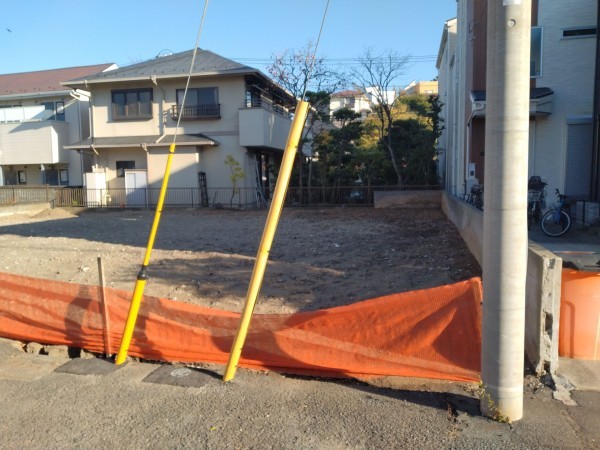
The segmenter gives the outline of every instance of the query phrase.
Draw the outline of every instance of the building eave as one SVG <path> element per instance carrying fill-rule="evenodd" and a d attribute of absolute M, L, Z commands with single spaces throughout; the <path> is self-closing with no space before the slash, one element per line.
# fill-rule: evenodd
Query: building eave
<path fill-rule="evenodd" d="M 23 99 L 27 99 L 47 97 L 52 97 L 69 96 L 72 91 L 71 88 L 67 90 L 60 90 L 39 92 L 19 93 L 10 94 L 6 95 L 0 95 L 0 101 L 19 100 Z"/>

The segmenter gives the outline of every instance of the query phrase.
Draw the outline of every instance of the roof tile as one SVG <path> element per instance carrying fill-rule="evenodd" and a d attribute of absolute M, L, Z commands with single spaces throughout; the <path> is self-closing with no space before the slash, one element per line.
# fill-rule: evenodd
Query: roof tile
<path fill-rule="evenodd" d="M 28 94 L 42 92 L 64 91 L 66 88 L 59 83 L 70 79 L 88 76 L 102 72 L 114 65 L 112 64 L 101 64 L 67 68 L 0 75 L 0 96 L 9 95 Z"/>

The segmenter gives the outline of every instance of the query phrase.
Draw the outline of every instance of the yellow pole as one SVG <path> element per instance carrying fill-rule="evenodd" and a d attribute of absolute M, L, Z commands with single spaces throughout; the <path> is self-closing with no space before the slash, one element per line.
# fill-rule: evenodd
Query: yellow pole
<path fill-rule="evenodd" d="M 126 361 L 128 350 L 135 326 L 141 301 L 147 280 L 146 270 L 149 264 L 151 255 L 159 224 L 166 194 L 169 179 L 172 160 L 176 147 L 174 142 L 170 146 L 164 175 L 153 222 L 148 241 L 145 255 L 142 266 L 138 274 L 123 335 L 120 347 L 115 362 L 118 366 Z"/>
<path fill-rule="evenodd" d="M 270 251 L 287 191 L 295 156 L 306 118 L 309 104 L 301 99 L 297 105 L 295 115 L 291 127 L 283 157 L 282 163 L 275 189 L 273 198 L 263 233 L 247 293 L 246 300 L 236 335 L 234 339 L 223 379 L 226 383 L 234 377 L 246 337 L 256 301 L 261 287 Z"/>

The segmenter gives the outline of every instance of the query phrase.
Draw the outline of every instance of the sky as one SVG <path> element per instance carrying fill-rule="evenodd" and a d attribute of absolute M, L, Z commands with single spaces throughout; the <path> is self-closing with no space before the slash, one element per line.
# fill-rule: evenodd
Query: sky
<path fill-rule="evenodd" d="M 0 74 L 16 73 L 114 62 L 121 67 L 153 58 L 160 54 L 180 52 L 194 48 L 206 0 L 80 0 L 28 1 L 0 0 Z M 376 55 L 391 50 L 402 56 L 410 57 L 405 73 L 393 84 L 401 88 L 414 80 L 432 80 L 437 74 L 435 63 L 445 20 L 456 16 L 456 0 L 330 0 L 317 55 L 334 64 L 349 65 L 370 47 Z M 298 50 L 317 39 L 327 0 L 209 0 L 198 46 L 265 72 L 273 56 L 287 49 Z"/>

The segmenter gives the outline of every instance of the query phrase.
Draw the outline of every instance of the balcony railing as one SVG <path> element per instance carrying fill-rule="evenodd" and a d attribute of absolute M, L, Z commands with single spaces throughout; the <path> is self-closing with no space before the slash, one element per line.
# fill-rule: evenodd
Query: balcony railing
<path fill-rule="evenodd" d="M 257 97 L 245 101 L 242 108 L 261 108 L 266 110 L 271 111 L 283 117 L 290 118 L 291 114 L 288 109 L 278 104 L 274 104 L 269 100 L 262 98 Z"/>
<path fill-rule="evenodd" d="M 182 105 L 174 105 L 171 109 L 172 118 L 176 120 L 181 116 L 182 120 L 214 119 L 221 119 L 220 110 L 220 104 L 209 104 L 207 105 L 198 105 L 182 107 Z"/>
<path fill-rule="evenodd" d="M 16 107 L 4 108 L 0 108 L 0 123 L 9 123 L 32 122 L 46 121 L 51 119 L 56 120 L 53 110 L 46 110 L 43 105 L 37 105 L 35 106 Z M 64 115 L 58 116 L 60 121 L 64 121 Z"/>

